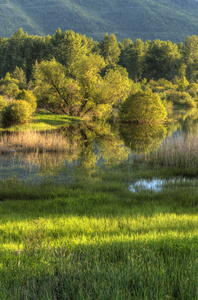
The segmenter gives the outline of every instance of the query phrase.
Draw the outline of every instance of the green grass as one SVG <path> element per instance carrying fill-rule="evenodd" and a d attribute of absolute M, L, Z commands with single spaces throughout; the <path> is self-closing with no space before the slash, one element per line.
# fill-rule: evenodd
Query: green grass
<path fill-rule="evenodd" d="M 1 192 L 0 215 L 0 286 L 1 294 L 0 299 L 175 299 L 198 299 L 198 201 L 196 183 L 182 182 L 167 184 L 161 192 L 157 193 L 150 191 L 141 190 L 137 193 L 129 192 L 129 185 L 142 177 L 147 178 L 162 175 L 159 170 L 147 171 L 140 168 L 131 170 L 121 165 L 120 168 L 100 170 L 90 173 L 77 172 L 76 182 L 69 185 L 65 183 L 61 185 L 47 182 L 40 185 L 26 184 L 16 180 L 2 181 L 0 187 Z M 169 174 L 164 171 L 164 176 Z"/>
<path fill-rule="evenodd" d="M 81 122 L 81 119 L 77 117 L 73 117 L 65 115 L 59 115 L 48 112 L 44 110 L 37 110 L 34 115 L 32 122 L 29 124 L 14 126 L 5 129 L 1 128 L 0 127 L 0 131 L 31 131 L 41 131 L 57 129 L 59 127 L 77 123 Z"/>

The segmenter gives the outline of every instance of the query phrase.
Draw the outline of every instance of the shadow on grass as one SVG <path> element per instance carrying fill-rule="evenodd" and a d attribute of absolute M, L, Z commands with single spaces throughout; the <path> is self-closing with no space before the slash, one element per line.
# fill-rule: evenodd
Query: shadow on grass
<path fill-rule="evenodd" d="M 25 249 L 20 253 L 1 253 L 2 262 L 6 262 L 5 267 L 0 269 L 0 277 L 3 299 L 25 299 L 25 295 L 31 295 L 33 299 L 66 299 L 65 295 L 70 299 L 87 299 L 87 290 L 89 294 L 89 299 L 151 299 L 197 299 L 197 268 L 196 255 L 190 248 L 191 244 L 185 243 L 182 248 L 179 247 L 184 240 L 175 239 L 173 244 L 172 240 L 160 241 L 148 243 L 138 241 L 128 242 L 124 241 L 118 242 L 106 242 L 95 245 L 78 245 L 71 247 L 66 245 L 59 249 L 55 248 L 47 251 L 43 249 L 41 243 L 39 250 L 31 240 L 30 240 Z"/>
<path fill-rule="evenodd" d="M 50 125 L 55 125 L 59 126 L 67 124 L 78 123 L 82 121 L 77 117 L 72 117 L 65 115 L 59 115 L 47 112 L 39 111 L 38 110 L 35 114 L 34 119 L 34 123 L 44 123 Z"/>

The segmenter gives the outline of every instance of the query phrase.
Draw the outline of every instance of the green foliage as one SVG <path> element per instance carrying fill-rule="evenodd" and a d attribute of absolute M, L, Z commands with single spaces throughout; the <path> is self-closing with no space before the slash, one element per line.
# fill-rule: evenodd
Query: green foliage
<path fill-rule="evenodd" d="M 198 78 L 198 36 L 192 35 L 194 36 L 187 36 L 185 39 L 184 55 L 184 61 L 187 67 L 186 68 L 186 75 L 188 79 L 192 82 L 197 80 Z"/>
<path fill-rule="evenodd" d="M 78 113 L 78 108 L 81 103 L 81 99 L 80 88 L 77 82 L 73 79 L 66 76 L 66 69 L 59 63 L 54 59 L 50 61 L 44 61 L 39 64 L 36 64 L 34 70 L 34 77 L 36 85 L 35 93 L 37 96 L 39 106 L 45 107 L 51 111 L 58 113 L 64 113 L 70 115 L 70 114 L 77 115 Z"/>
<path fill-rule="evenodd" d="M 0 97 L 0 113 L 4 106 L 5 107 L 6 106 L 8 102 L 1 96 Z"/>
<path fill-rule="evenodd" d="M 178 90 L 181 91 L 185 91 L 189 85 L 189 81 L 187 80 L 185 76 L 181 79 L 182 80 L 176 81 L 176 82 L 178 86 Z"/>
<path fill-rule="evenodd" d="M 153 92 L 156 92 L 161 93 L 168 90 L 176 89 L 176 86 L 173 85 L 172 82 L 169 81 L 163 78 L 159 79 L 158 81 L 150 80 L 148 83 L 149 88 L 151 88 Z"/>
<path fill-rule="evenodd" d="M 22 68 L 16 67 L 13 73 L 12 74 L 12 78 L 17 79 L 19 82 L 18 87 L 19 85 L 19 89 L 21 89 L 21 90 L 26 88 L 27 82 L 27 81 L 25 73 Z"/>
<path fill-rule="evenodd" d="M 4 81 L 1 78 L 1 93 L 6 93 L 13 98 L 16 94 L 17 85 L 19 89 L 25 89 L 31 84 L 26 82 L 32 79 L 32 70 L 34 65 L 43 61 L 50 61 L 53 57 L 61 64 L 66 67 L 65 71 L 68 76 L 74 78 L 78 73 L 77 67 L 84 58 L 84 61 L 94 53 L 96 56 L 100 54 L 104 57 L 105 65 L 99 74 L 103 77 L 108 69 L 112 69 L 118 68 L 118 64 L 126 69 L 130 77 L 135 83 L 144 79 L 157 81 L 162 78 L 175 82 L 186 77 L 189 82 L 196 81 L 197 67 L 197 55 L 196 51 L 197 45 L 197 37 L 195 36 L 186 38 L 185 44 L 175 44 L 168 41 L 163 41 L 157 40 L 144 42 L 139 38 L 134 43 L 129 39 L 125 39 L 121 42 L 117 43 L 116 35 L 112 34 L 104 36 L 101 42 L 95 42 L 91 39 L 85 36 L 70 30 L 63 32 L 59 28 L 53 36 L 40 37 L 38 36 L 30 36 L 21 29 L 8 39 L 0 39 L 0 73 L 3 78 L 8 72 L 12 75 Z"/>
<path fill-rule="evenodd" d="M 155 79 L 165 78 L 169 80 L 173 80 L 173 79 L 177 74 L 180 65 L 180 61 L 181 55 L 179 51 L 177 44 L 173 44 L 169 41 L 165 42 L 165 41 L 156 40 L 154 41 L 149 43 L 148 50 L 145 55 L 145 64 L 146 66 L 144 75 L 148 79 L 156 78 Z"/>
<path fill-rule="evenodd" d="M 198 100 L 198 84 L 196 83 L 192 83 L 190 84 L 189 84 L 186 90 L 186 92 L 188 92 L 192 98 L 195 98 L 193 99 Z"/>
<path fill-rule="evenodd" d="M 123 101 L 128 95 L 130 88 L 128 77 L 126 72 L 121 68 L 110 70 L 105 74 L 104 79 L 100 74 L 101 70 L 106 66 L 104 60 L 99 54 L 91 54 L 87 56 L 82 55 L 81 59 L 77 60 L 73 66 L 72 77 L 68 76 L 68 69 L 59 63 L 54 59 L 50 61 L 44 61 L 39 64 L 36 64 L 34 70 L 34 75 L 36 87 L 35 90 L 40 106 L 41 105 L 52 111 L 59 113 L 64 113 L 73 116 L 79 116 L 100 117 L 106 115 L 112 107 L 113 104 L 118 101 Z"/>
<path fill-rule="evenodd" d="M 114 34 L 109 35 L 107 34 L 106 34 L 103 39 L 100 43 L 99 48 L 100 46 L 100 53 L 104 58 L 107 65 L 112 66 L 113 66 L 118 62 L 119 58 L 121 52 L 117 42 L 117 40 Z"/>
<path fill-rule="evenodd" d="M 22 100 L 26 101 L 31 105 L 33 112 L 36 110 L 37 106 L 37 100 L 33 92 L 29 90 L 27 91 L 23 89 L 16 97 L 16 100 Z"/>
<path fill-rule="evenodd" d="M 12 98 L 16 96 L 19 92 L 19 81 L 16 79 L 12 78 L 9 72 L 8 72 L 3 79 L 0 80 L 0 94 L 3 95 L 8 96 L 6 97 Z"/>
<path fill-rule="evenodd" d="M 177 105 L 182 106 L 189 107 L 191 108 L 196 107 L 196 104 L 190 95 L 186 92 L 175 91 L 171 91 L 167 93 L 167 100 L 173 102 L 173 104 L 177 106 Z"/>
<path fill-rule="evenodd" d="M 89 51 L 88 43 L 88 39 L 84 36 L 71 30 L 69 31 L 65 31 L 63 34 L 60 29 L 56 31 L 56 32 L 52 37 L 50 42 L 52 45 L 52 51 L 56 60 L 67 67 L 67 69 L 68 73 L 72 72 L 74 63 L 79 60 L 84 55 L 86 55 Z"/>
<path fill-rule="evenodd" d="M 151 93 L 153 92 L 149 89 L 148 89 L 144 91 L 140 91 L 128 97 L 122 105 L 120 111 L 120 116 L 121 122 L 138 123 L 153 123 L 162 121 L 166 118 L 167 114 L 166 110 L 160 98 L 156 93 Z"/>
<path fill-rule="evenodd" d="M 128 61 L 125 61 L 126 67 L 129 73 L 130 78 L 131 78 L 136 82 L 139 80 L 141 80 L 144 72 L 145 64 L 145 56 L 146 52 L 147 44 L 142 41 L 141 39 L 137 39 L 136 42 L 131 45 L 129 49 L 127 49 L 128 59 Z"/>
<path fill-rule="evenodd" d="M 2 109 L 1 114 L 1 123 L 4 128 L 6 128 L 15 125 L 21 125 L 30 122 L 32 115 L 32 109 L 31 105 L 27 102 L 22 100 L 16 100 L 11 102 Z"/>

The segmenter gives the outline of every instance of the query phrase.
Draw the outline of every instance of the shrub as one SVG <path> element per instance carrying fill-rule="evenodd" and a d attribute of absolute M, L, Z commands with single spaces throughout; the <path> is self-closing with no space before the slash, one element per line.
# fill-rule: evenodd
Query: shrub
<path fill-rule="evenodd" d="M 189 95 L 190 93 L 190 96 L 196 100 L 198 99 L 198 84 L 194 83 L 193 83 L 189 84 L 189 85 L 186 91 L 186 93 L 187 91 Z"/>
<path fill-rule="evenodd" d="M 16 100 L 18 101 L 13 101 L 3 108 L 1 114 L 1 122 L 3 127 L 6 128 L 15 125 L 21 125 L 30 122 L 33 111 L 31 106 L 28 102 L 20 100 Z"/>
<path fill-rule="evenodd" d="M 31 106 L 33 110 L 34 112 L 37 107 L 37 99 L 35 95 L 34 95 L 32 91 L 27 91 L 23 89 L 21 92 L 19 92 L 16 98 L 16 100 L 23 100 L 28 102 Z"/>
<path fill-rule="evenodd" d="M 171 101 L 176 105 L 188 107 L 196 107 L 196 104 L 192 98 L 189 94 L 185 92 L 176 91 L 172 91 L 168 93 L 167 94 L 167 101 Z"/>
<path fill-rule="evenodd" d="M 149 89 L 145 91 L 140 91 L 128 97 L 122 105 L 119 113 L 121 121 L 124 122 L 149 123 L 153 123 L 161 121 L 165 119 L 167 115 L 166 109 L 165 108 L 158 94 L 154 93 Z"/>

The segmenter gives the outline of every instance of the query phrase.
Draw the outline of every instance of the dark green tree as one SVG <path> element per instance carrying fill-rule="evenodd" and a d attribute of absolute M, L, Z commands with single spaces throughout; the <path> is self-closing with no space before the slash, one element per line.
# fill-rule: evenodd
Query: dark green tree
<path fill-rule="evenodd" d="M 197 80 L 198 78 L 198 36 L 192 35 L 194 36 L 189 37 L 188 35 L 185 39 L 184 54 L 184 61 L 187 67 L 186 70 L 186 75 L 188 80 L 192 82 Z"/>
<path fill-rule="evenodd" d="M 145 61 L 144 77 L 148 79 L 152 79 L 157 80 L 161 78 L 164 78 L 168 80 L 173 80 L 174 77 L 178 75 L 178 70 L 180 69 L 181 61 L 181 55 L 177 45 L 173 44 L 169 41 L 165 42 L 166 41 L 154 40 L 156 41 L 151 42 L 148 48 L 148 50 L 146 54 Z"/>

